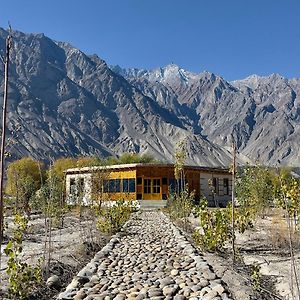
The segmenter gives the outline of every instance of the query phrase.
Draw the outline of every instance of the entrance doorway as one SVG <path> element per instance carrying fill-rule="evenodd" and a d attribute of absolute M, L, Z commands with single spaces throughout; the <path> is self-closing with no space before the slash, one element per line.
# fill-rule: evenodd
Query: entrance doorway
<path fill-rule="evenodd" d="M 144 178 L 143 191 L 143 199 L 146 200 L 160 200 L 162 199 L 161 190 L 161 179 L 159 178 Z"/>

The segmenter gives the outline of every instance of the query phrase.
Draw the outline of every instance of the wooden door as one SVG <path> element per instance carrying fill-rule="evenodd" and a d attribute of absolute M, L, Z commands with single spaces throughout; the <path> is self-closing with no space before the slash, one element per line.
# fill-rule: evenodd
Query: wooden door
<path fill-rule="evenodd" d="M 160 200 L 162 199 L 161 190 L 161 178 L 144 178 L 143 185 L 143 199 L 146 200 Z"/>

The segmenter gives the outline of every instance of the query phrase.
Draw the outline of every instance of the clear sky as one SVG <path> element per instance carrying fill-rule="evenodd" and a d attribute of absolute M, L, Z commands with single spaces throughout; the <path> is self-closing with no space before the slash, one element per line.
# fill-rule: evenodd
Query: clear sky
<path fill-rule="evenodd" d="M 43 33 L 53 39 L 67 42 L 89 54 L 95 53 L 106 60 L 108 64 L 118 64 L 123 67 L 156 68 L 173 62 L 185 69 L 195 72 L 210 71 L 222 76 L 228 80 L 241 79 L 252 74 L 265 75 L 277 73 L 287 77 L 300 77 L 300 0 L 104 0 L 10 0 L 1 2 L 0 27 L 6 28 L 9 20 L 14 29 L 29 33 Z"/>

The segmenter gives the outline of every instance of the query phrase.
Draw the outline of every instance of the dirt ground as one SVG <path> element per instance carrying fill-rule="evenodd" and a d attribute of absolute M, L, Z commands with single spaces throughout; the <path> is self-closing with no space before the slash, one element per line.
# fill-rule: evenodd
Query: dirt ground
<path fill-rule="evenodd" d="M 270 209 L 267 213 L 265 217 L 257 219 L 253 225 L 253 228 L 247 230 L 242 234 L 237 234 L 236 241 L 237 252 L 242 264 L 233 266 L 230 255 L 227 257 L 217 256 L 206 252 L 205 256 L 210 263 L 217 269 L 221 269 L 221 275 L 224 275 L 224 269 L 227 265 L 227 272 L 231 269 L 232 272 L 226 275 L 228 285 L 231 286 L 233 294 L 239 293 L 240 284 L 251 285 L 251 280 L 252 266 L 258 266 L 259 272 L 259 283 L 261 288 L 266 290 L 265 295 L 263 299 L 270 299 L 299 300 L 300 296 L 297 291 L 297 286 L 291 264 L 291 257 L 289 243 L 289 234 L 287 221 L 282 210 L 276 209 Z M 300 279 L 300 232 L 297 232 L 292 235 L 295 261 L 295 269 Z M 256 299 L 250 288 L 247 292 L 244 285 L 246 295 L 235 297 L 238 299 Z M 199 220 L 191 217 L 190 221 L 195 229 L 199 224 Z M 226 247 L 229 254 L 231 250 L 231 244 Z M 246 269 L 241 265 L 245 265 Z"/>
<path fill-rule="evenodd" d="M 292 271 L 290 247 L 289 246 L 289 234 L 287 222 L 282 211 L 274 209 L 269 212 L 265 218 L 258 219 L 254 224 L 253 229 L 247 231 L 243 234 L 237 236 L 237 243 L 244 261 L 246 265 L 250 265 L 257 264 L 260 268 L 260 273 L 271 278 L 275 283 L 275 287 L 277 292 L 282 298 L 287 300 L 300 299 L 300 296 L 297 291 L 297 285 Z M 292 235 L 292 241 L 294 253 L 295 268 L 298 276 L 300 276 L 300 232 L 297 232 Z"/>
<path fill-rule="evenodd" d="M 239 300 L 276 299 L 294 300 L 300 297 L 292 297 L 292 292 L 296 293 L 296 287 L 295 278 L 291 278 L 291 264 L 287 224 L 282 212 L 274 210 L 269 212 L 267 216 L 256 221 L 252 229 L 247 230 L 244 234 L 238 234 L 236 241 L 239 254 L 249 271 L 254 263 L 259 266 L 261 276 L 259 280 L 262 288 L 270 291 L 270 294 L 260 292 L 255 294 L 251 285 L 251 271 L 247 273 L 243 265 L 233 264 L 229 256 L 220 256 L 209 253 L 203 255 L 214 268 L 218 275 L 226 282 L 235 298 Z M 50 275 L 55 274 L 59 276 L 62 282 L 61 289 L 69 283 L 74 274 L 86 264 L 100 248 L 106 244 L 109 237 L 100 234 L 96 227 L 96 219 L 92 214 L 86 213 L 80 219 L 77 212 L 70 212 L 65 216 L 63 227 L 57 226 L 52 232 Z M 45 226 L 44 219 L 39 215 L 33 215 L 29 223 L 29 230 L 24 242 L 23 259 L 30 263 L 35 263 L 38 258 L 43 258 L 45 251 Z M 2 253 L 1 265 L 0 269 L 2 294 L 1 300 L 7 291 L 7 279 L 5 271 L 7 259 L 6 255 Z M 32 299 L 54 299 L 54 295 L 58 293 L 60 289 L 52 290 L 43 287 Z M 300 275 L 300 234 L 296 233 L 293 237 L 295 252 L 295 260 L 298 272 Z M 6 233 L 10 237 L 12 230 L 12 218 L 8 216 L 5 220 L 9 226 Z M 191 218 L 192 227 L 197 227 L 199 223 L 197 218 Z M 2 252 L 6 246 L 2 244 Z M 276 290 L 272 290 L 273 283 Z"/>
<path fill-rule="evenodd" d="M 66 214 L 62 227 L 54 222 L 54 228 L 51 234 L 51 242 L 50 246 L 51 252 L 49 273 L 45 274 L 46 278 L 54 274 L 59 276 L 60 280 L 61 289 L 69 283 L 76 272 L 88 262 L 96 252 L 100 250 L 107 242 L 109 237 L 100 234 L 96 227 L 96 219 L 94 215 L 87 212 L 80 217 L 78 213 L 73 211 Z M 45 258 L 48 262 L 49 244 L 44 242 L 50 240 L 45 235 L 45 221 L 40 214 L 31 216 L 28 232 L 25 237 L 23 244 L 22 260 L 35 265 L 40 258 Z M 1 278 L 0 291 L 0 300 L 7 294 L 7 276 L 5 270 L 6 269 L 7 257 L 4 253 L 5 243 L 1 249 L 2 255 L 0 273 Z M 30 299 L 52 299 L 54 295 L 58 293 L 59 288 L 55 290 L 47 288 L 44 283 Z M 8 227 L 4 234 L 9 239 L 12 233 L 13 221 L 12 217 L 6 217 L 5 221 Z"/>

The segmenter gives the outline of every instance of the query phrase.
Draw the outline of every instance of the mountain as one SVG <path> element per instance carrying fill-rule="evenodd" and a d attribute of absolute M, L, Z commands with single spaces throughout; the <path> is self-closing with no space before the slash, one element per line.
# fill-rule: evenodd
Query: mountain
<path fill-rule="evenodd" d="M 176 65 L 172 64 L 165 67 L 152 70 L 123 69 L 118 66 L 111 68 L 120 74 L 144 94 L 154 99 L 163 107 L 178 116 L 185 127 L 195 134 L 201 135 L 213 143 L 226 148 L 230 146 L 232 135 L 236 141 L 239 153 L 258 163 L 270 165 L 283 165 L 300 166 L 300 157 L 298 148 L 299 134 L 299 111 L 300 79 L 288 79 L 276 74 L 265 77 L 253 75 L 245 79 L 229 82 L 221 77 L 208 72 L 197 74 L 186 71 Z"/>
<path fill-rule="evenodd" d="M 14 38 L 9 76 L 8 136 L 9 140 L 8 150 L 12 155 L 10 160 L 30 155 L 48 162 L 59 157 L 85 155 L 119 155 L 125 152 L 152 153 L 157 159 L 171 162 L 174 158 L 174 150 L 177 143 L 185 138 L 187 146 L 187 164 L 215 166 L 224 166 L 230 164 L 231 135 L 237 141 L 240 162 L 250 159 L 268 165 L 285 165 L 300 166 L 300 160 L 297 142 L 299 138 L 299 111 L 300 79 L 288 79 L 276 74 L 264 77 L 253 75 L 245 79 L 230 82 L 221 77 L 209 72 L 197 74 L 185 70 L 174 64 L 153 70 L 123 69 L 118 66 L 109 67 L 106 62 L 96 55 L 88 55 L 67 43 L 54 41 L 42 34 L 27 34 L 16 31 L 12 33 Z M 0 28 L 0 51 L 4 52 L 5 42 L 8 32 Z M 3 73 L 0 72 L 0 102 L 3 98 Z"/>
<path fill-rule="evenodd" d="M 230 152 L 224 147 L 212 142 L 199 123 L 199 113 L 195 108 L 192 98 L 183 103 L 184 95 L 180 93 L 194 81 L 196 86 L 198 76 L 182 70 L 180 79 L 171 68 L 162 74 L 155 80 L 151 77 L 143 79 L 139 71 L 132 71 L 132 78 L 141 78 L 140 84 L 109 68 L 105 61 L 95 55 L 88 55 L 66 43 L 54 41 L 42 34 L 27 34 L 16 31 L 13 34 L 13 45 L 9 75 L 8 112 L 8 131 L 9 144 L 8 149 L 12 155 L 10 160 L 29 155 L 48 162 L 59 157 L 83 155 L 98 155 L 102 156 L 117 155 L 128 152 L 151 153 L 158 159 L 170 162 L 174 159 L 174 149 L 177 142 L 185 138 L 187 147 L 187 164 L 217 166 L 224 166 L 229 164 L 231 160 Z M 0 50 L 4 51 L 5 42 L 8 32 L 0 28 Z M 1 102 L 3 99 L 3 74 L 0 73 Z M 178 88 L 171 91 L 170 85 Z M 208 97 L 205 101 L 211 101 Z"/>

